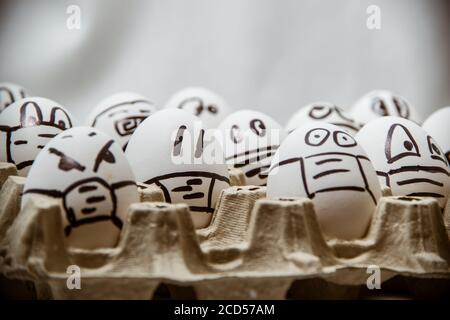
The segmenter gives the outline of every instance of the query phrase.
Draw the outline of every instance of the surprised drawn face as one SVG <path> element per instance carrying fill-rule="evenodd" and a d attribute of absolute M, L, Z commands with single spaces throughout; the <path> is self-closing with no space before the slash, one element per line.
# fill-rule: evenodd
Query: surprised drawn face
<path fill-rule="evenodd" d="M 246 177 L 246 184 L 261 186 L 266 184 L 267 178 L 267 169 L 269 168 L 272 157 L 275 153 L 281 142 L 285 137 L 285 133 L 281 126 L 274 120 L 270 117 L 260 112 L 249 110 L 241 110 L 230 115 L 220 124 L 219 129 L 221 136 L 218 140 L 222 142 L 226 160 L 228 164 L 243 171 Z"/>
<path fill-rule="evenodd" d="M 94 109 L 88 117 L 87 124 L 104 132 L 114 138 L 116 142 L 120 144 L 123 150 L 125 150 L 129 139 L 140 123 L 151 114 L 157 111 L 153 103 L 143 96 L 132 92 L 123 92 L 121 93 L 115 94 L 101 101 Z"/>
<path fill-rule="evenodd" d="M 27 95 L 24 89 L 21 87 L 15 84 L 11 83 L 0 83 L 0 113 L 10 105 L 15 102 L 26 97 Z"/>
<path fill-rule="evenodd" d="M 108 136 L 93 128 L 85 127 L 75 127 L 59 134 L 53 140 L 49 142 L 38 156 L 30 171 L 25 185 L 22 206 L 26 205 L 29 195 L 38 194 L 60 199 L 65 222 L 64 233 L 69 244 L 76 247 L 90 248 L 115 246 L 130 204 L 139 201 L 136 183 L 130 166 L 123 152 L 115 142 Z"/>
<path fill-rule="evenodd" d="M 374 119 L 386 116 L 395 116 L 411 120 L 420 123 L 420 119 L 414 108 L 402 97 L 385 90 L 376 90 L 366 94 L 357 101 L 351 110 L 351 114 L 355 120 L 365 124 Z"/>
<path fill-rule="evenodd" d="M 309 122 L 317 121 L 321 121 L 336 125 L 347 131 L 354 136 L 362 125 L 356 121 L 342 109 L 335 105 L 327 102 L 317 102 L 308 105 L 302 108 L 291 117 L 286 127 L 286 131 L 289 133 L 301 126 Z"/>
<path fill-rule="evenodd" d="M 366 151 L 376 170 L 381 183 L 391 188 L 394 195 L 426 197 L 435 197 L 443 209 L 450 190 L 450 174 L 447 160 L 444 153 L 434 139 L 419 126 L 411 121 L 396 117 L 384 117 L 370 122 L 356 135 L 356 139 Z"/>
<path fill-rule="evenodd" d="M 199 87 L 190 87 L 182 90 L 173 95 L 166 104 L 166 108 L 176 108 L 181 109 L 198 117 L 202 120 L 205 129 L 216 128 L 220 123 L 230 112 L 230 110 L 224 99 L 213 92 L 207 89 Z"/>
<path fill-rule="evenodd" d="M 48 142 L 59 133 L 72 127 L 72 117 L 68 111 L 58 104 L 48 99 L 35 97 L 22 99 L 12 104 L 0 114 L 0 132 L 2 135 L 0 142 L 0 148 L 2 152 L 0 156 L 0 161 L 5 161 L 15 164 L 20 175 L 26 176 L 35 158 Z"/>

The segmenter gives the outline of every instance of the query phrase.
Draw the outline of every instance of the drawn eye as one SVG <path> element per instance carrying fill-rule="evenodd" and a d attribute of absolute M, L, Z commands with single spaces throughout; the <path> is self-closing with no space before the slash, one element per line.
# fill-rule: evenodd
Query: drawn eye
<path fill-rule="evenodd" d="M 251 120 L 249 125 L 251 130 L 257 135 L 261 137 L 264 137 L 266 133 L 266 127 L 262 120 L 258 119 L 254 119 L 252 120 Z"/>
<path fill-rule="evenodd" d="M 398 116 L 404 118 L 408 119 L 409 117 L 409 107 L 407 103 L 402 99 L 398 97 L 393 97 L 393 101 L 395 106 L 398 113 Z"/>
<path fill-rule="evenodd" d="M 213 105 L 209 105 L 207 109 L 208 109 L 209 112 L 213 114 L 217 114 L 218 110 L 218 108 L 217 107 Z"/>
<path fill-rule="evenodd" d="M 240 129 L 238 125 L 232 125 L 231 129 L 230 130 L 230 137 L 232 141 L 236 144 L 242 141 L 243 139 Z"/>
<path fill-rule="evenodd" d="M 388 116 L 389 114 L 389 113 L 384 101 L 380 99 L 377 98 L 373 100 L 372 105 L 372 111 L 381 116 Z"/>
<path fill-rule="evenodd" d="M 323 144 L 327 140 L 330 135 L 330 132 L 326 129 L 320 128 L 316 128 L 311 130 L 306 134 L 305 139 L 306 144 L 307 144 L 311 146 L 319 146 Z"/>
<path fill-rule="evenodd" d="M 352 147 L 357 145 L 357 144 L 353 137 L 347 133 L 342 131 L 335 131 L 333 134 L 333 139 L 338 146 L 345 147 Z"/>
<path fill-rule="evenodd" d="M 409 131 L 406 127 L 402 125 L 397 123 L 392 125 L 389 130 L 387 136 L 385 148 L 385 153 L 388 163 L 392 163 L 404 157 L 413 156 L 420 157 L 419 149 L 416 142 Z"/>
<path fill-rule="evenodd" d="M 178 106 L 179 109 L 187 109 L 191 107 L 195 110 L 195 115 L 198 116 L 202 113 L 204 109 L 204 105 L 202 99 L 201 99 L 197 97 L 191 97 L 193 98 L 189 98 L 182 101 Z"/>
<path fill-rule="evenodd" d="M 183 125 L 179 127 L 179 128 L 176 135 L 173 148 L 173 156 L 178 156 L 181 154 L 183 137 L 185 129 L 188 128 L 184 125 Z"/>
<path fill-rule="evenodd" d="M 39 106 L 36 102 L 30 101 L 24 103 L 21 107 L 20 112 L 20 119 L 21 127 L 26 127 L 38 125 L 42 122 L 42 114 L 41 110 Z"/>
<path fill-rule="evenodd" d="M 428 136 L 427 139 L 429 150 L 431 154 L 431 158 L 437 160 L 444 162 L 447 166 L 446 156 L 435 141 L 431 136 Z"/>
<path fill-rule="evenodd" d="M 342 119 L 346 121 L 351 122 L 353 123 L 354 121 L 353 119 L 349 118 L 348 117 L 343 114 L 345 114 L 344 110 L 337 106 L 334 106 L 334 110 L 338 116 Z"/>
<path fill-rule="evenodd" d="M 93 170 L 96 173 L 99 167 L 102 162 L 113 163 L 115 163 L 115 158 L 113 154 L 109 149 L 110 147 L 114 142 L 113 140 L 109 140 L 100 151 L 97 156 L 95 162 Z"/>
<path fill-rule="evenodd" d="M 51 111 L 50 122 L 62 130 L 65 130 L 72 127 L 72 124 L 70 119 L 68 115 L 64 110 L 59 107 L 53 107 Z"/>
<path fill-rule="evenodd" d="M 314 119 L 323 119 L 327 117 L 331 114 L 332 110 L 330 107 L 326 106 L 317 105 L 312 107 L 309 113 L 309 116 Z"/>

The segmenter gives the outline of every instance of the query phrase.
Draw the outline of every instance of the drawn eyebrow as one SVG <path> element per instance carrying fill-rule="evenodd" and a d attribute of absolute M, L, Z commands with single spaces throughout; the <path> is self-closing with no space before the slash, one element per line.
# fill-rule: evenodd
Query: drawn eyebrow
<path fill-rule="evenodd" d="M 49 148 L 49 153 L 57 156 L 61 158 L 60 159 L 58 166 L 59 169 L 65 171 L 69 171 L 73 169 L 75 169 L 82 172 L 85 170 L 85 167 L 83 166 L 75 160 L 67 156 L 62 152 L 54 148 Z"/>
<path fill-rule="evenodd" d="M 114 140 L 109 140 L 102 148 L 99 152 L 96 158 L 94 165 L 93 171 L 96 173 L 102 161 L 105 161 L 109 163 L 115 163 L 115 158 L 113 154 L 109 151 L 109 147 L 114 143 Z"/>

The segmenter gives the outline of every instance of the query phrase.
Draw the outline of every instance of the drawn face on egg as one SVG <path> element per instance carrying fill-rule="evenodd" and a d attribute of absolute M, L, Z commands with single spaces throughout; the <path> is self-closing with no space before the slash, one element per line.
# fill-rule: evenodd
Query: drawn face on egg
<path fill-rule="evenodd" d="M 11 83 L 0 83 L 0 112 L 5 109 L 10 105 L 15 102 L 26 97 L 27 96 L 24 89 L 21 87 L 15 84 Z"/>
<path fill-rule="evenodd" d="M 446 160 L 450 163 L 450 128 L 448 124 L 450 117 L 450 106 L 447 106 L 438 110 L 431 115 L 427 119 L 422 126 L 425 131 L 436 140 L 438 144 L 442 149 L 445 155 Z"/>
<path fill-rule="evenodd" d="M 373 163 L 381 183 L 391 188 L 394 195 L 433 197 L 437 199 L 441 207 L 443 207 L 450 191 L 450 176 L 448 164 L 444 153 L 433 138 L 429 135 L 419 126 L 413 122 L 396 117 L 383 117 L 369 123 L 357 134 L 356 138 L 366 151 Z"/>
<path fill-rule="evenodd" d="M 219 129 L 222 135 L 219 139 L 222 143 L 225 154 L 225 158 L 228 164 L 243 171 L 248 185 L 256 185 L 261 186 L 266 184 L 267 178 L 267 172 L 272 158 L 284 137 L 285 133 L 281 126 L 274 120 L 270 117 L 262 113 L 250 110 L 241 110 L 230 115 L 220 124 Z"/>
<path fill-rule="evenodd" d="M 181 109 L 198 117 L 202 120 L 205 129 L 212 128 L 216 128 L 220 123 L 230 112 L 230 110 L 223 98 L 219 96 L 215 93 L 207 89 L 198 87 L 192 87 L 181 90 L 170 98 L 166 105 L 166 108 L 176 108 Z"/>
<path fill-rule="evenodd" d="M 35 97 L 37 98 L 26 98 L 16 102 L 11 105 L 0 114 L 0 132 L 1 136 L 0 145 L 2 152 L 0 156 L 0 161 L 15 163 L 20 175 L 26 176 L 35 158 L 48 142 L 59 133 L 67 129 L 72 127 L 72 117 L 68 111 L 58 104 L 48 99 Z"/>
<path fill-rule="evenodd" d="M 349 133 L 334 125 L 322 122 L 313 122 L 305 125 L 288 135 L 278 150 L 271 164 L 267 185 L 267 197 L 306 197 L 313 200 L 318 219 L 324 233 L 331 237 L 349 239 L 361 237 L 365 234 L 373 212 L 381 195 L 380 186 L 374 169 L 365 153 Z"/>
<path fill-rule="evenodd" d="M 355 120 L 363 123 L 367 123 L 372 120 L 380 117 L 389 116 L 394 116 L 412 120 L 416 122 L 420 122 L 418 114 L 404 98 L 385 90 L 377 90 L 368 93 L 359 99 L 352 108 L 351 113 Z"/>
<path fill-rule="evenodd" d="M 61 199 L 65 222 L 64 233 L 69 243 L 74 246 L 90 248 L 95 247 L 107 247 L 115 245 L 127 211 L 130 204 L 139 201 L 136 184 L 131 168 L 121 149 L 110 137 L 95 129 L 87 127 L 75 127 L 60 134 L 47 144 L 37 158 L 30 171 L 24 189 L 24 195 L 22 203 L 24 205 L 30 195 L 37 194 Z"/>
<path fill-rule="evenodd" d="M 221 191 L 229 186 L 229 177 L 227 167 L 224 161 L 222 151 L 218 143 L 213 137 L 205 139 L 205 131 L 197 118 L 184 111 L 175 109 L 166 109 L 155 113 L 146 119 L 138 128 L 129 141 L 126 153 L 138 181 L 148 184 L 153 184 L 161 188 L 164 193 L 166 201 L 170 203 L 185 203 L 189 205 L 194 224 L 198 228 L 207 226 L 214 211 L 217 199 Z M 205 151 L 209 149 L 216 159 L 209 158 Z"/>
<path fill-rule="evenodd" d="M 156 111 L 156 108 L 153 103 L 143 96 L 132 92 L 123 92 L 111 96 L 101 101 L 88 117 L 87 124 L 100 130 L 108 134 L 115 139 L 116 142 L 120 144 L 123 150 L 125 150 L 129 139 L 139 124 L 152 113 Z"/>
<path fill-rule="evenodd" d="M 317 102 L 305 106 L 292 116 L 286 127 L 286 131 L 289 133 L 308 122 L 315 121 L 321 121 L 336 125 L 353 135 L 360 129 L 362 125 L 358 123 L 349 115 L 343 110 L 337 106 L 327 102 Z"/>

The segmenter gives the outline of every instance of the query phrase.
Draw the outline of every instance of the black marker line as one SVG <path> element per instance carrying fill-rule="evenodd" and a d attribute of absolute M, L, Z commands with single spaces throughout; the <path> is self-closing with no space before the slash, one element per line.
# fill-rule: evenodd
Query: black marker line
<path fill-rule="evenodd" d="M 80 187 L 78 191 L 81 193 L 83 193 L 93 191 L 97 189 L 98 189 L 98 187 L 94 185 L 92 186 L 84 186 Z"/>
<path fill-rule="evenodd" d="M 67 156 L 62 152 L 54 148 L 49 148 L 48 151 L 51 154 L 53 154 L 59 157 L 60 159 L 58 166 L 59 169 L 63 171 L 69 171 L 73 169 L 83 172 L 86 168 L 83 166 L 78 162 L 70 157 Z"/>
<path fill-rule="evenodd" d="M 255 153 L 257 154 L 262 151 L 266 151 L 275 150 L 280 146 L 277 145 L 273 145 L 265 147 L 251 150 L 250 150 L 233 155 L 225 158 L 225 160 L 229 160 L 234 158 L 238 158 L 238 157 Z"/>
<path fill-rule="evenodd" d="M 305 157 L 305 159 L 307 159 L 320 156 L 327 155 L 342 155 L 349 156 L 355 158 L 355 157 L 367 160 L 371 160 L 369 158 L 363 155 L 355 155 L 350 153 L 340 152 L 322 152 L 324 153 L 320 153 L 311 155 Z"/>
<path fill-rule="evenodd" d="M 313 176 L 313 179 L 317 179 L 325 176 L 330 175 L 337 173 L 344 172 L 350 172 L 350 170 L 346 169 L 331 169 L 333 170 L 328 170 L 317 174 Z"/>
<path fill-rule="evenodd" d="M 421 155 L 417 144 L 415 140 L 409 130 L 403 125 L 399 123 L 395 123 L 391 125 L 388 131 L 385 146 L 385 154 L 388 165 L 398 160 L 407 156 L 415 156 L 420 157 Z M 404 152 L 400 153 L 393 157 L 391 153 L 391 146 L 394 133 L 396 128 L 400 128 L 405 133 L 409 140 L 404 141 L 412 143 L 411 149 L 414 148 L 415 152 L 407 151 L 409 152 Z"/>
<path fill-rule="evenodd" d="M 212 213 L 214 212 L 214 208 L 208 207 L 193 206 L 189 206 L 190 211 L 195 212 L 201 212 Z"/>
<path fill-rule="evenodd" d="M 100 165 L 103 161 L 105 161 L 109 163 L 115 163 L 115 158 L 113 154 L 109 150 L 110 146 L 114 143 L 114 140 L 109 140 L 102 148 L 99 152 L 95 160 L 93 171 L 96 173 Z"/>
<path fill-rule="evenodd" d="M 139 100 L 133 100 L 116 104 L 109 107 L 104 110 L 97 115 L 94 119 L 91 125 L 93 127 L 94 127 L 99 117 L 108 112 L 112 109 L 117 107 L 129 104 L 134 104 L 142 102 L 142 103 L 146 103 L 150 105 L 153 105 L 153 103 L 147 100 L 141 99 L 137 99 Z"/>
<path fill-rule="evenodd" d="M 21 170 L 26 167 L 31 166 L 34 162 L 34 160 L 26 160 L 28 161 L 24 161 L 17 164 L 15 164 L 17 169 L 20 170 Z M 12 163 L 14 163 L 13 161 Z"/>
<path fill-rule="evenodd" d="M 387 174 L 392 175 L 405 172 L 417 172 L 422 171 L 434 173 L 442 173 L 450 177 L 450 173 L 445 169 L 441 167 L 435 166 L 424 166 L 418 165 L 416 166 L 407 166 L 401 167 L 397 169 L 392 169 L 387 172 Z"/>
<path fill-rule="evenodd" d="M 331 158 L 329 159 L 321 160 L 314 163 L 317 165 L 321 165 L 325 163 L 332 162 L 341 162 L 342 160 L 343 159 L 335 158 Z"/>
<path fill-rule="evenodd" d="M 269 172 L 273 170 L 278 167 L 299 161 L 301 161 L 302 158 L 300 157 L 294 157 L 296 158 L 292 158 L 281 161 L 278 163 L 273 165 Z"/>
<path fill-rule="evenodd" d="M 374 202 L 375 205 L 377 205 L 377 201 L 371 189 L 364 171 L 364 169 L 360 160 L 357 156 L 356 158 L 357 164 L 364 182 L 365 188 L 365 189 L 369 194 Z"/>
<path fill-rule="evenodd" d="M 188 172 L 184 172 L 172 173 L 163 175 L 152 178 L 144 182 L 144 183 L 149 184 L 155 183 L 158 181 L 176 177 L 201 177 L 212 178 L 229 183 L 230 183 L 229 178 L 222 176 L 221 175 L 209 172 L 197 171 L 186 171 Z"/>
<path fill-rule="evenodd" d="M 88 198 L 87 197 L 86 202 L 90 204 L 104 201 L 105 199 L 106 201 L 106 197 L 104 196 L 93 196 Z"/>
<path fill-rule="evenodd" d="M 176 187 L 171 190 L 173 192 L 186 192 L 191 191 L 194 189 L 190 186 L 179 186 L 181 187 Z"/>
<path fill-rule="evenodd" d="M 215 183 L 215 179 L 213 178 L 210 184 L 208 191 L 208 196 L 207 203 L 209 208 L 213 207 L 212 206 L 212 195 Z"/>
<path fill-rule="evenodd" d="M 115 190 L 121 188 L 128 186 L 136 186 L 136 182 L 132 180 L 126 180 L 122 181 L 111 184 L 111 189 Z M 146 187 L 147 186 L 143 187 L 146 188 Z"/>
<path fill-rule="evenodd" d="M 90 137 L 92 137 L 96 135 L 96 132 L 91 132 L 87 135 Z"/>
<path fill-rule="evenodd" d="M 433 155 L 431 155 L 431 158 L 435 160 L 438 160 L 442 162 L 446 165 L 448 165 L 446 161 L 447 160 L 445 160 L 439 156 Z"/>
<path fill-rule="evenodd" d="M 190 185 L 200 185 L 202 184 L 202 180 L 200 179 L 194 178 L 196 179 L 191 179 L 187 180 L 187 184 Z"/>
<path fill-rule="evenodd" d="M 58 134 L 38 134 L 38 137 L 49 138 L 53 138 Z"/>
<path fill-rule="evenodd" d="M 406 195 L 408 196 L 426 197 L 444 198 L 445 196 L 441 194 L 430 192 L 416 192 L 412 193 Z"/>
<path fill-rule="evenodd" d="M 442 187 L 443 185 L 443 183 L 431 179 L 423 178 L 414 178 L 412 179 L 408 179 L 396 182 L 398 183 L 396 184 L 400 186 L 403 185 L 418 183 L 427 183 Z"/>
<path fill-rule="evenodd" d="M 345 186 L 341 187 L 334 187 L 322 189 L 315 192 L 316 193 L 320 193 L 334 191 L 345 191 L 347 190 L 364 192 L 366 191 L 365 189 L 361 187 L 351 186 Z"/>
<path fill-rule="evenodd" d="M 16 145 L 28 144 L 28 141 L 26 140 L 18 140 L 13 143 Z"/>
<path fill-rule="evenodd" d="M 90 208 L 83 208 L 81 211 L 82 213 L 88 215 L 86 214 L 90 214 L 96 211 L 96 208 L 94 207 Z"/>
<path fill-rule="evenodd" d="M 376 171 L 377 176 L 382 177 L 384 177 L 386 182 L 386 186 L 390 187 L 390 177 L 388 173 L 380 171 Z"/>
<path fill-rule="evenodd" d="M 63 196 L 63 192 L 62 192 L 58 190 L 51 190 L 32 188 L 34 189 L 28 189 L 26 190 L 22 193 L 23 195 L 32 193 L 33 194 L 39 194 L 44 195 L 55 198 L 59 198 Z"/>
<path fill-rule="evenodd" d="M 183 195 L 183 199 L 188 200 L 195 199 L 199 199 L 204 197 L 204 193 L 202 192 L 199 192 L 195 193 Z"/>

